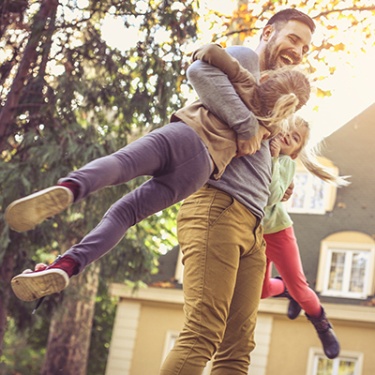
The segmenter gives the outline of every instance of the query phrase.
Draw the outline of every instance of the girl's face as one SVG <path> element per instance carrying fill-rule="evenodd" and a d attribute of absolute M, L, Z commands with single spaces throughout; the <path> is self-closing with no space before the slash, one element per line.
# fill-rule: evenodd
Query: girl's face
<path fill-rule="evenodd" d="M 289 132 L 284 135 L 279 134 L 278 139 L 280 143 L 280 154 L 289 155 L 292 159 L 296 158 L 306 142 L 308 135 L 308 127 L 304 126 L 297 127 L 293 126 L 289 131 Z"/>

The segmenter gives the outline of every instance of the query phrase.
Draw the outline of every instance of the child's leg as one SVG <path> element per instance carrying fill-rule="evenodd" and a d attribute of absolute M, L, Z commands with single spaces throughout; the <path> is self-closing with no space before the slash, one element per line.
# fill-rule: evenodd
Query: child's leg
<path fill-rule="evenodd" d="M 179 122 L 166 125 L 149 133 L 124 147 L 111 155 L 100 158 L 93 161 L 76 171 L 71 172 L 68 176 L 60 180 L 59 182 L 73 181 L 79 185 L 79 193 L 75 201 L 81 200 L 90 194 L 105 187 L 125 183 L 139 176 L 160 176 L 166 173 L 170 173 L 184 163 L 195 156 L 197 152 L 202 152 L 203 144 L 196 132 L 184 123 Z"/>
<path fill-rule="evenodd" d="M 181 164 L 184 160 L 188 160 L 197 151 L 196 146 L 190 148 L 190 145 L 198 145 L 200 150 L 204 146 L 200 139 L 193 129 L 182 123 L 173 123 L 165 126 L 152 132 L 128 145 L 115 153 L 92 161 L 80 169 L 71 173 L 58 182 L 65 186 L 57 186 L 43 190 L 14 202 L 7 208 L 5 218 L 11 228 L 17 231 L 26 231 L 32 229 L 44 220 L 57 214 L 69 207 L 73 201 L 77 201 L 104 187 L 127 182 L 136 177 L 143 175 L 156 176 L 172 170 L 176 161 Z M 75 184 L 77 188 L 74 196 L 65 183 Z"/>
<path fill-rule="evenodd" d="M 323 347 L 325 353 L 327 357 L 332 359 L 338 357 L 340 350 L 340 346 L 332 327 L 325 314 L 324 310 L 320 304 L 319 298 L 316 294 L 308 285 L 303 270 L 296 238 L 294 234 L 293 226 L 277 233 L 267 235 L 267 246 L 271 243 L 274 248 L 279 250 L 273 252 L 272 259 L 286 286 L 290 294 L 293 298 L 305 311 L 307 317 L 312 323 L 317 332 Z"/>
<path fill-rule="evenodd" d="M 110 250 L 121 240 L 128 228 L 134 225 L 147 217 L 164 209 L 178 202 L 192 194 L 207 182 L 210 172 L 209 162 L 206 158 L 205 152 L 201 155 L 196 155 L 195 159 L 187 162 L 172 171 L 172 172 L 159 177 L 154 177 L 113 204 L 96 228 L 95 228 L 78 244 L 74 246 L 64 254 L 73 257 L 80 265 L 81 272 L 86 266 L 102 256 Z"/>
<path fill-rule="evenodd" d="M 308 285 L 303 270 L 296 238 L 295 237 L 293 227 L 291 227 L 276 233 L 265 235 L 267 246 L 271 246 L 273 250 L 272 253 L 267 253 L 267 256 L 274 262 L 275 266 L 282 278 L 290 294 L 299 304 L 305 311 L 308 314 L 312 316 L 320 316 L 321 310 L 319 299 L 316 294 Z"/>
<path fill-rule="evenodd" d="M 191 134 L 191 129 L 184 125 L 183 127 L 176 127 L 169 133 L 168 148 L 165 152 L 167 161 L 154 177 L 116 202 L 107 212 L 100 223 L 79 243 L 66 252 L 63 257 L 54 264 L 52 268 L 59 268 L 59 264 L 65 259 L 73 259 L 77 267 L 75 274 L 82 271 L 89 264 L 102 256 L 114 247 L 121 239 L 128 228 L 145 218 L 185 198 L 197 190 L 206 183 L 212 171 L 211 159 L 205 146 L 195 132 Z M 43 284 L 38 280 L 48 273 L 36 272 L 26 277 L 21 275 L 14 278 L 13 289 L 23 289 L 28 288 L 32 291 L 32 295 L 26 296 L 30 300 L 40 298 L 43 291 L 37 292 L 38 286 Z M 180 141 L 183 134 L 187 137 Z M 47 276 L 51 279 L 51 272 Z M 32 283 L 37 284 L 31 288 Z"/>
<path fill-rule="evenodd" d="M 262 293 L 261 298 L 264 299 L 269 297 L 278 295 L 284 292 L 285 288 L 284 284 L 280 279 L 276 279 L 271 277 L 272 273 L 272 262 L 268 256 L 267 257 L 267 262 L 265 275 L 263 283 Z M 266 254 L 267 256 L 268 246 L 267 244 L 266 250 Z"/>

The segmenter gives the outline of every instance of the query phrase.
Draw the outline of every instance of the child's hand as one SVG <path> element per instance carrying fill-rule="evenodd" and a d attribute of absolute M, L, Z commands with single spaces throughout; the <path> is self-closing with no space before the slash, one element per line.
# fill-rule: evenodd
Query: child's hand
<path fill-rule="evenodd" d="M 236 157 L 238 157 L 255 154 L 260 148 L 261 146 L 261 142 L 266 139 L 270 136 L 270 132 L 264 127 L 259 125 L 259 129 L 256 135 L 246 140 L 237 140 L 237 153 Z"/>
<path fill-rule="evenodd" d="M 270 148 L 271 156 L 274 157 L 278 157 L 280 153 L 281 146 L 279 141 L 277 137 L 274 137 L 270 142 Z"/>
<path fill-rule="evenodd" d="M 41 263 L 39 263 L 35 265 L 34 270 L 35 271 L 42 271 L 46 269 L 47 268 L 47 264 Z"/>

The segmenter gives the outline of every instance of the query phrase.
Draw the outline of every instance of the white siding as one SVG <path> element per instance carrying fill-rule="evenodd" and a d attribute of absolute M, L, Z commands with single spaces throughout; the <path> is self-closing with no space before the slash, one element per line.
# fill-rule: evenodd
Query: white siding
<path fill-rule="evenodd" d="M 118 304 L 114 325 L 113 334 L 110 347 L 106 370 L 106 375 L 129 375 L 132 361 L 134 346 L 137 334 L 137 331 L 141 306 L 140 302 L 135 302 L 123 301 Z"/>
<path fill-rule="evenodd" d="M 273 318 L 269 316 L 258 315 L 256 328 L 255 329 L 255 338 L 256 346 L 254 350 L 251 354 L 251 365 L 249 370 L 249 374 L 254 375 L 266 375 L 266 371 L 269 349 L 271 338 Z"/>

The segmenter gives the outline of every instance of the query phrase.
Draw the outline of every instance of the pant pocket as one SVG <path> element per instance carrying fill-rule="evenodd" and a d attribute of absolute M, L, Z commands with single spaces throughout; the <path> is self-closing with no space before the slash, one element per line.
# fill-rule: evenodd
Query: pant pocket
<path fill-rule="evenodd" d="M 209 209 L 208 216 L 208 222 L 210 226 L 212 226 L 226 216 L 234 202 L 234 199 L 228 194 L 219 190 L 216 190 Z"/>

